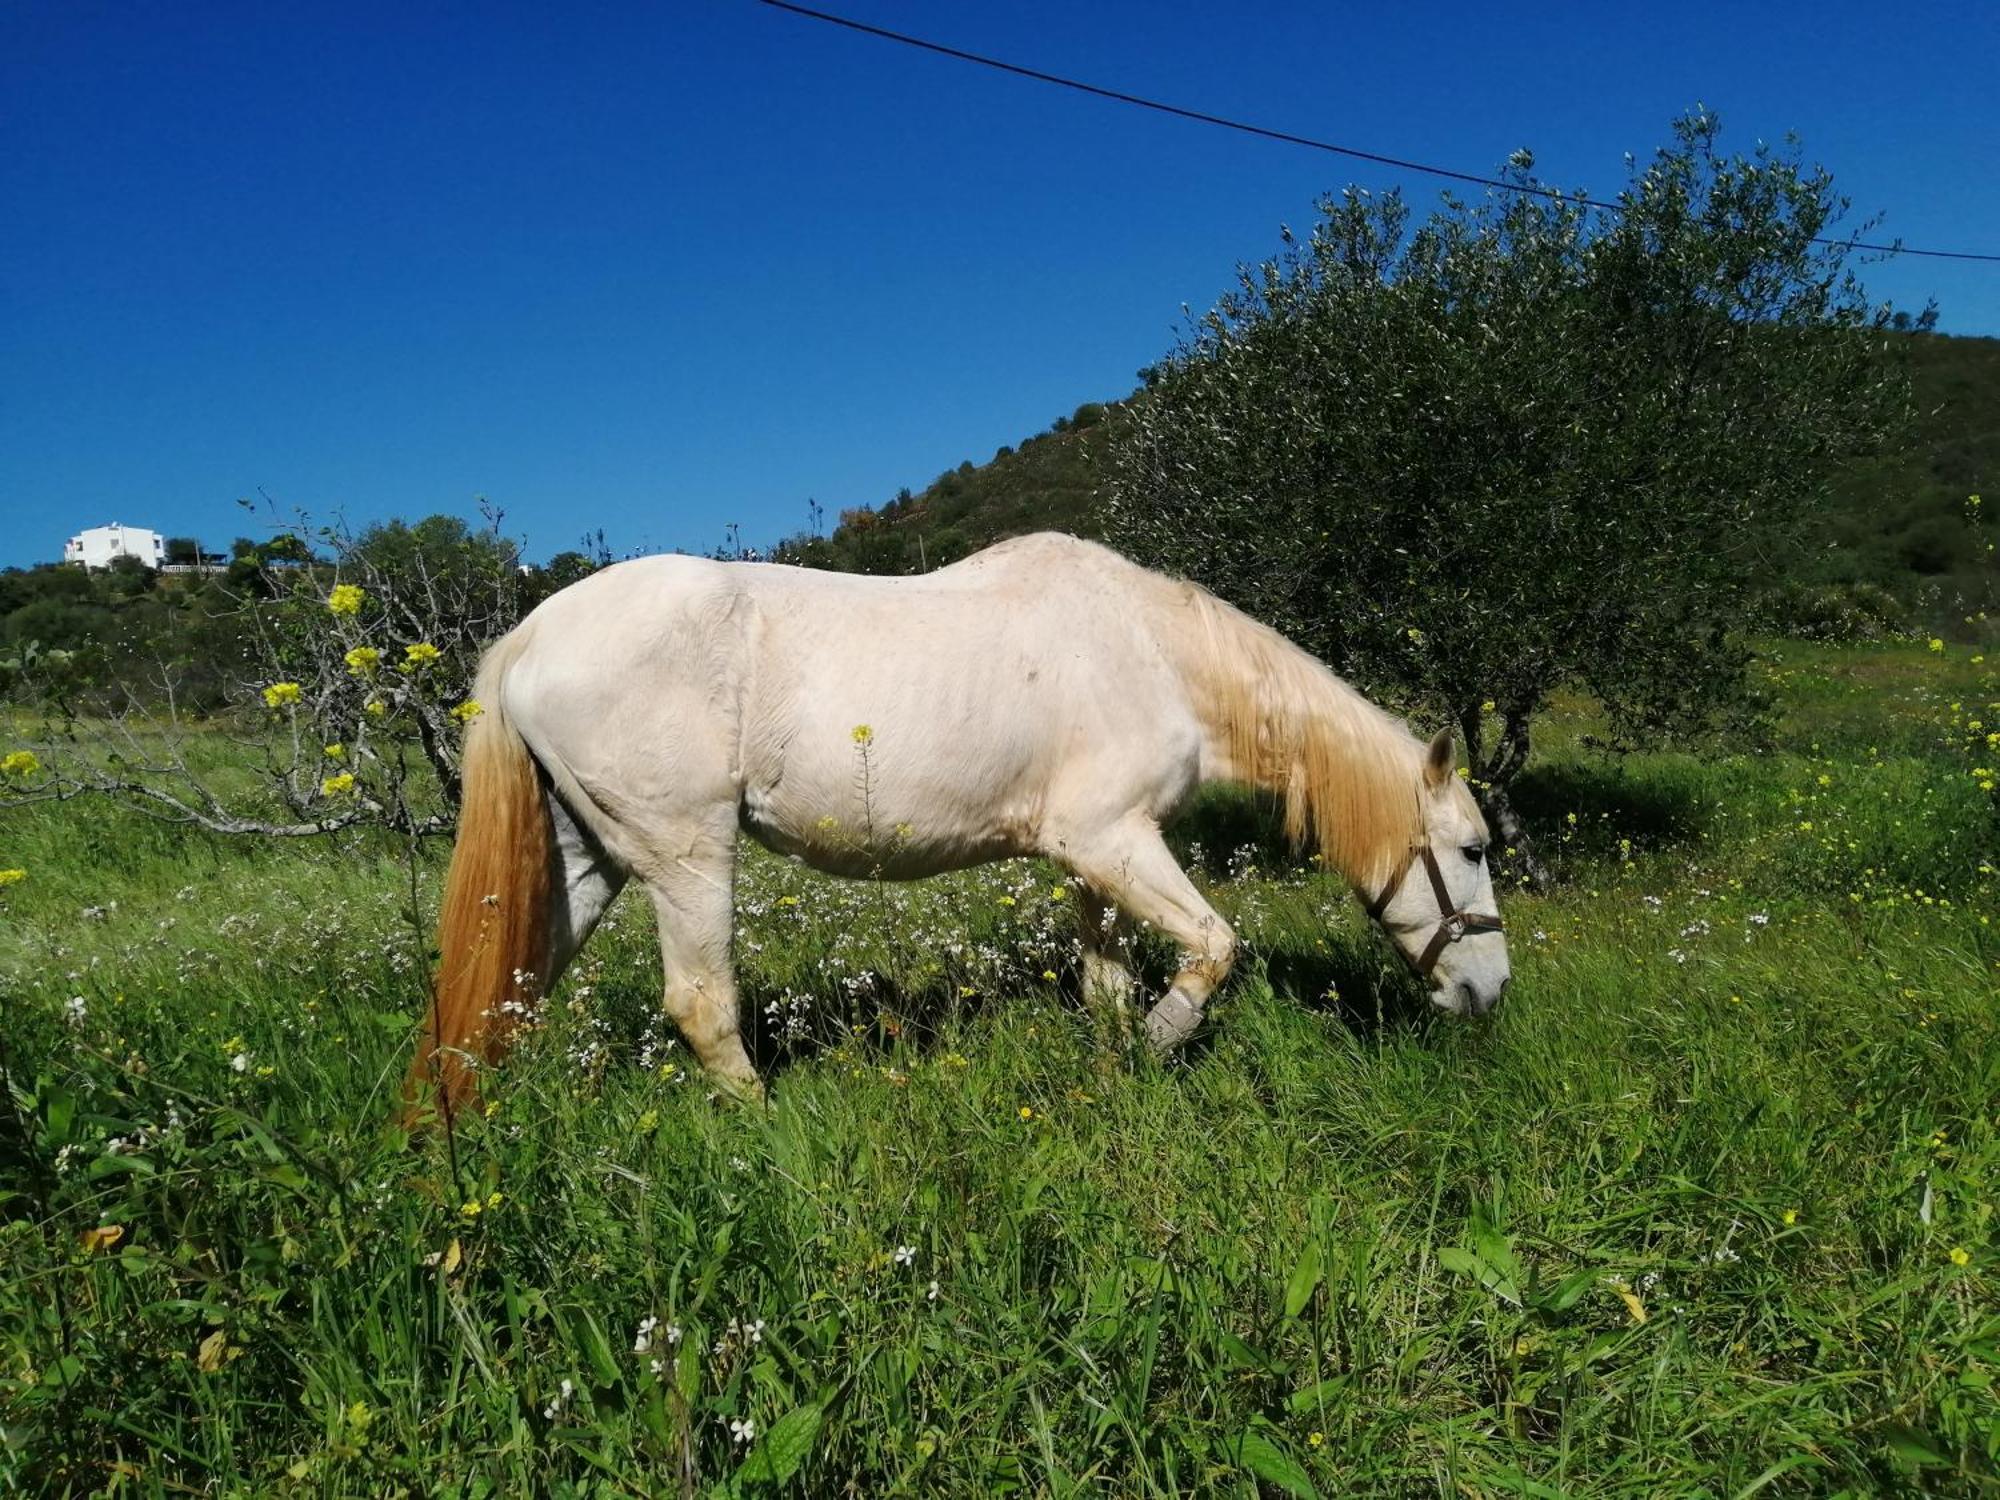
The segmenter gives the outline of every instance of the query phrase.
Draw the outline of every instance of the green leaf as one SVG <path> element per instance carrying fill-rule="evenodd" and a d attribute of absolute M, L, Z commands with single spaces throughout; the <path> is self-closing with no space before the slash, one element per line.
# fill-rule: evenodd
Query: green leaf
<path fill-rule="evenodd" d="M 1309 1242 L 1292 1272 L 1286 1288 L 1284 1304 L 1285 1317 L 1292 1318 L 1298 1317 L 1322 1279 L 1322 1262 L 1318 1240 Z"/>
<path fill-rule="evenodd" d="M 122 1174 L 155 1175 L 157 1170 L 149 1158 L 128 1156 L 113 1152 L 108 1152 L 94 1159 L 86 1174 L 87 1180 L 94 1181 L 110 1176 Z"/>
<path fill-rule="evenodd" d="M 61 1146 L 67 1142 L 75 1111 L 76 1099 L 71 1091 L 58 1085 L 52 1085 L 43 1089 L 43 1103 L 47 1141 L 50 1146 Z"/>
<path fill-rule="evenodd" d="M 1471 1236 L 1475 1253 L 1496 1273 L 1516 1286 L 1523 1279 L 1520 1266 L 1509 1239 L 1486 1221 L 1483 1216 L 1476 1216 L 1472 1225 Z"/>
<path fill-rule="evenodd" d="M 1899 1423 L 1892 1423 L 1883 1428 L 1883 1437 L 1886 1444 L 1896 1456 L 1921 1467 L 1949 1466 L 1951 1460 L 1939 1453 L 1928 1435 L 1913 1427 Z"/>
<path fill-rule="evenodd" d="M 588 1310 L 577 1308 L 572 1311 L 570 1322 L 572 1338 L 591 1363 L 601 1384 L 614 1387 L 621 1383 L 621 1371 L 601 1328 Z"/>
<path fill-rule="evenodd" d="M 1438 1261 L 1449 1270 L 1475 1279 L 1500 1299 L 1516 1306 L 1521 1305 L 1521 1296 L 1514 1281 L 1472 1251 L 1457 1247 L 1439 1250 Z"/>
<path fill-rule="evenodd" d="M 1232 1446 L 1232 1457 L 1239 1467 L 1288 1494 L 1307 1500 L 1318 1500 L 1318 1491 L 1305 1471 L 1260 1429 L 1253 1427 L 1244 1431 Z"/>
<path fill-rule="evenodd" d="M 1343 1375 L 1322 1380 L 1296 1391 L 1287 1401 L 1287 1409 L 1295 1414 L 1318 1410 L 1336 1398 L 1353 1384 L 1352 1377 Z"/>
<path fill-rule="evenodd" d="M 759 1481 L 782 1485 L 790 1480 L 805 1463 L 822 1424 L 824 1413 L 819 1403 L 809 1403 L 796 1408 L 777 1421 L 757 1442 L 736 1473 L 735 1482 Z"/>
<path fill-rule="evenodd" d="M 1269 1356 L 1254 1348 L 1233 1333 L 1223 1332 L 1218 1341 L 1223 1353 L 1241 1367 L 1262 1373 L 1271 1373 L 1278 1367 Z"/>
<path fill-rule="evenodd" d="M 1575 1304 L 1598 1280 L 1598 1272 L 1591 1270 L 1583 1270 L 1566 1277 L 1552 1288 L 1539 1292 L 1532 1300 L 1538 1309 L 1551 1312 L 1565 1311 Z"/>

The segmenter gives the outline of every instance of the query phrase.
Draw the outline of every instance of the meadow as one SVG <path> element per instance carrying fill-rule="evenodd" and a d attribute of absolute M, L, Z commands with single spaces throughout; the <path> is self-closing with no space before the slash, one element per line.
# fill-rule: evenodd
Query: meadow
<path fill-rule="evenodd" d="M 2000 657 L 1918 641 L 1850 648 L 1772 642 L 1756 668 L 1779 705 L 1769 741 L 1733 750 L 1615 756 L 1593 747 L 1590 704 L 1564 702 L 1517 797 L 1552 871 L 1546 889 L 1504 894 L 1516 981 L 1490 1023 L 1430 1017 L 1343 887 L 1283 851 L 1254 802 L 1207 798 L 1176 834 L 1249 950 L 1192 1053 L 1166 1066 L 1118 1049 L 1076 1001 L 1074 892 L 1055 869 L 1011 864 L 908 887 L 836 882 L 758 852 L 742 872 L 738 952 L 770 1106 L 717 1101 L 658 1016 L 659 963 L 645 906 L 625 897 L 511 1061 L 486 1113 L 411 1146 L 389 1124 L 423 1002 L 429 918 L 446 851 L 364 834 L 313 843 L 227 842 L 89 803 L 1 812 L 0 993 L 0 1483 L 8 1492 L 249 1495 L 1006 1494 L 1919 1495 L 2000 1493 L 2000 875 Z"/>

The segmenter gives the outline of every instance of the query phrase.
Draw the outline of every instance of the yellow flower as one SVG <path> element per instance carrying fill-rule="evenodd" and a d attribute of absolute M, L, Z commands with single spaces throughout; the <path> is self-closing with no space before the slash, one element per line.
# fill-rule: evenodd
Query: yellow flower
<path fill-rule="evenodd" d="M 1051 888 L 1051 900 L 1059 902 L 1067 898 L 1068 890 L 1066 886 L 1058 884 Z"/>
<path fill-rule="evenodd" d="M 1798 1210 L 1794 1208 L 1787 1208 L 1781 1215 L 1781 1220 L 1784 1225 L 1789 1226 L 1796 1224 L 1798 1216 Z"/>
<path fill-rule="evenodd" d="M 1941 638 L 1933 638 L 1928 641 L 1928 649 L 1934 653 L 1942 653 L 1944 649 L 1944 643 Z"/>
<path fill-rule="evenodd" d="M 27 873 L 24 869 L 16 868 L 0 869 L 0 887 L 20 882 L 26 879 Z"/>
<path fill-rule="evenodd" d="M 9 776 L 24 778 L 34 775 L 40 770 L 40 762 L 35 754 L 28 750 L 17 750 L 0 758 L 0 773 Z"/>
<path fill-rule="evenodd" d="M 387 712 L 387 705 L 380 700 L 370 700 L 364 706 L 364 710 L 370 717 L 379 719 L 385 716 Z"/>
<path fill-rule="evenodd" d="M 462 726 L 467 724 L 474 718 L 484 712 L 483 707 L 477 700 L 469 699 L 450 709 L 450 716 Z"/>
<path fill-rule="evenodd" d="M 1315 1430 L 1308 1434 L 1307 1441 L 1309 1446 L 1316 1449 L 1322 1446 L 1324 1442 L 1324 1436 L 1322 1432 Z"/>
<path fill-rule="evenodd" d="M 268 707 L 274 709 L 287 705 L 296 704 L 301 701 L 302 691 L 300 685 L 295 682 L 277 682 L 262 689 L 262 697 Z"/>
<path fill-rule="evenodd" d="M 851 739 L 859 746 L 866 747 L 872 743 L 873 735 L 872 726 L 865 724 L 858 724 L 851 731 Z"/>
<path fill-rule="evenodd" d="M 325 796 L 333 796 L 347 793 L 353 789 L 355 781 L 353 774 L 344 772 L 325 779 L 321 784 L 321 794 Z"/>
<path fill-rule="evenodd" d="M 341 760 L 346 753 L 344 744 L 336 742 L 323 746 L 323 753 L 328 759 Z"/>
<path fill-rule="evenodd" d="M 335 616 L 352 616 L 358 613 L 366 597 L 362 589 L 352 584 L 340 584 L 333 588 L 328 599 L 328 608 Z"/>
<path fill-rule="evenodd" d="M 1030 1106 L 1022 1105 L 1018 1111 L 1018 1118 L 1023 1121 L 1031 1121 L 1035 1116 L 1035 1112 Z"/>
<path fill-rule="evenodd" d="M 462 1216 L 468 1219 L 476 1218 L 484 1209 L 485 1205 L 475 1198 L 465 1202 L 461 1207 L 460 1212 Z"/>
<path fill-rule="evenodd" d="M 1949 1259 L 1954 1266 L 1962 1267 L 1968 1264 L 1970 1260 L 1970 1253 L 1962 1246 L 1953 1248 L 1949 1253 Z"/>
<path fill-rule="evenodd" d="M 1490 714 L 1496 712 L 1496 704 L 1494 700 L 1489 699 L 1482 702 L 1480 706 L 1481 712 Z"/>
<path fill-rule="evenodd" d="M 1046 968 L 1042 973 L 1042 977 L 1044 981 L 1052 983 L 1056 982 L 1058 977 L 1055 971 Z"/>
<path fill-rule="evenodd" d="M 405 659 L 402 665 L 402 670 L 409 672 L 418 671 L 439 659 L 440 655 L 438 648 L 427 642 L 411 643 L 405 647 Z"/>
<path fill-rule="evenodd" d="M 378 668 L 381 658 L 381 653 L 379 649 L 366 645 L 354 647 L 345 653 L 344 660 L 350 676 L 363 677 L 371 674 Z"/>
<path fill-rule="evenodd" d="M 485 1207 L 489 1211 L 498 1209 L 504 1203 L 505 1199 L 503 1192 L 496 1190 L 488 1194 Z"/>

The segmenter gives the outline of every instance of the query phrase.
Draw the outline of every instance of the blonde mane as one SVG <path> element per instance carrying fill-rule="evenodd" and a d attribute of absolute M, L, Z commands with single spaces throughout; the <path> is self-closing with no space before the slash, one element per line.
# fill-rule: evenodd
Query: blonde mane
<path fill-rule="evenodd" d="M 1181 584 L 1197 625 L 1182 663 L 1200 714 L 1228 757 L 1229 777 L 1275 793 L 1282 799 L 1287 836 L 1297 845 L 1311 840 L 1324 861 L 1360 889 L 1372 890 L 1388 879 L 1406 852 L 1424 836 L 1421 797 L 1423 747 L 1401 721 L 1374 705 L 1306 651 L 1195 585 Z"/>

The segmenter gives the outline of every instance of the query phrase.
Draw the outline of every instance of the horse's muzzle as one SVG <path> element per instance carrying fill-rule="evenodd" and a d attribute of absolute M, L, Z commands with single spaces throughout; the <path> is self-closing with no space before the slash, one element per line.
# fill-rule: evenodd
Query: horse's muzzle
<path fill-rule="evenodd" d="M 1492 991 L 1483 991 L 1471 982 L 1463 980 L 1436 988 L 1431 995 L 1431 1002 L 1435 1007 L 1453 1015 L 1465 1017 L 1481 1017 L 1487 1015 L 1497 1007 L 1511 982 L 1511 976 L 1505 976 Z"/>

